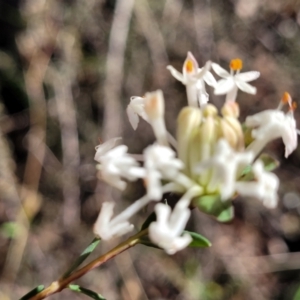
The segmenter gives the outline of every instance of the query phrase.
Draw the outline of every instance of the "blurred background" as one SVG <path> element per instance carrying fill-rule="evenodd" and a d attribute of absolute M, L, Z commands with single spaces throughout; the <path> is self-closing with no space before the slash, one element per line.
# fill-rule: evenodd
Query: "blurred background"
<path fill-rule="evenodd" d="M 122 195 L 97 179 L 94 157 L 96 144 L 120 135 L 131 153 L 141 153 L 143 148 L 154 141 L 153 132 L 143 120 L 134 132 L 127 119 L 125 110 L 131 96 L 162 88 L 166 101 L 166 123 L 170 132 L 175 135 L 176 117 L 181 107 L 186 105 L 185 88 L 170 75 L 166 68 L 169 63 L 180 71 L 188 50 L 193 52 L 201 67 L 209 58 L 227 68 L 230 60 L 237 57 L 243 59 L 245 71 L 256 70 L 261 72 L 261 77 L 253 84 L 259 89 L 255 97 L 239 91 L 238 100 L 241 110 L 241 118 L 267 108 L 276 108 L 283 93 L 287 90 L 298 104 L 300 96 L 300 0 L 163 0 L 159 1 L 141 0 L 1 0 L 0 5 L 0 299 L 17 299 L 39 284 L 48 285 L 62 274 L 93 238 L 92 228 L 103 201 L 115 201 L 118 212 L 143 194 L 144 188 L 141 182 L 130 184 Z M 275 172 L 281 179 L 279 207 L 269 211 L 254 199 L 235 199 L 235 220 L 228 224 L 220 224 L 197 210 L 193 211 L 189 228 L 205 235 L 214 245 L 208 249 L 187 249 L 169 257 L 162 251 L 139 245 L 81 278 L 77 283 L 103 294 L 108 300 L 121 299 L 131 300 L 158 299 L 194 300 L 243 299 L 300 299 L 300 147 L 285 161 L 283 143 L 278 139 L 266 150 L 281 161 L 281 167 Z M 66 290 L 48 299 L 85 299 L 85 296 Z M 100 255 L 119 242 L 115 241 L 101 244 L 92 256 Z M 134 219 L 135 224 L 140 225 L 153 208 L 149 207 Z M 219 107 L 225 99 L 211 93 L 210 100 Z M 299 108 L 294 114 L 300 128 Z"/>

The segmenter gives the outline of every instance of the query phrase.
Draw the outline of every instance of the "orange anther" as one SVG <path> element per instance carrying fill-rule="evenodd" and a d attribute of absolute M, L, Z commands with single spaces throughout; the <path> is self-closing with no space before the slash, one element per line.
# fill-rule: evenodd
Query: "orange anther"
<path fill-rule="evenodd" d="M 291 106 L 292 100 L 290 94 L 288 92 L 284 92 L 284 93 L 281 100 L 283 102 L 281 103 L 287 104 L 288 102 Z"/>
<path fill-rule="evenodd" d="M 241 59 L 237 58 L 232 60 L 231 59 L 230 66 L 229 64 L 231 70 L 237 71 L 241 70 L 243 66 L 243 63 Z"/>
<path fill-rule="evenodd" d="M 190 59 L 188 59 L 185 64 L 185 68 L 188 73 L 189 73 L 193 72 L 194 68 L 193 63 Z"/>

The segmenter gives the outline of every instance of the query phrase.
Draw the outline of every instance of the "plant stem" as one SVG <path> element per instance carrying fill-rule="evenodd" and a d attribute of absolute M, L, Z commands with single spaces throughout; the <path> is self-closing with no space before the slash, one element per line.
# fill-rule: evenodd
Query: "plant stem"
<path fill-rule="evenodd" d="M 101 265 L 112 258 L 126 250 L 134 246 L 139 243 L 139 238 L 147 234 L 149 229 L 144 230 L 139 232 L 125 241 L 120 244 L 105 254 L 97 258 L 85 266 L 71 274 L 68 277 L 57 280 L 59 281 L 54 281 L 51 285 L 30 299 L 31 300 L 38 300 L 43 299 L 49 296 L 59 292 L 68 287 L 70 283 L 79 278 L 93 269 Z"/>

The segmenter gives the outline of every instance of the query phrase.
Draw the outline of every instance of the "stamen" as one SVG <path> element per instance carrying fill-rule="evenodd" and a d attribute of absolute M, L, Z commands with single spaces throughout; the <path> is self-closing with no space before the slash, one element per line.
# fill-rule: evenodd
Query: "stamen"
<path fill-rule="evenodd" d="M 232 60 L 231 59 L 230 66 L 229 64 L 231 70 L 236 71 L 240 71 L 242 69 L 243 65 L 243 63 L 241 59 L 237 58 Z"/>
<path fill-rule="evenodd" d="M 291 107 L 292 103 L 292 99 L 289 93 L 288 92 L 284 92 L 283 96 L 282 97 L 281 101 L 283 104 L 287 104 L 288 103 Z"/>
<path fill-rule="evenodd" d="M 185 64 L 185 68 L 188 73 L 190 73 L 194 71 L 194 68 L 192 60 L 188 59 Z"/>

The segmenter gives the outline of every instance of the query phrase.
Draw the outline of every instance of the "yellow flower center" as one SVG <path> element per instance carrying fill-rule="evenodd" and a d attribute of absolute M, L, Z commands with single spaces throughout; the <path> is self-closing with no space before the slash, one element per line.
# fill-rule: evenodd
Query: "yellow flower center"
<path fill-rule="evenodd" d="M 230 65 L 230 69 L 236 71 L 238 71 L 242 69 L 243 65 L 243 63 L 241 59 L 237 58 L 232 60 L 231 59 Z"/>
<path fill-rule="evenodd" d="M 188 73 L 189 73 L 193 72 L 194 68 L 193 63 L 190 59 L 188 59 L 185 64 L 185 68 Z"/>
<path fill-rule="evenodd" d="M 284 93 L 282 97 L 281 102 L 285 104 L 290 104 L 291 106 L 292 100 L 290 94 L 288 92 L 284 92 Z"/>

